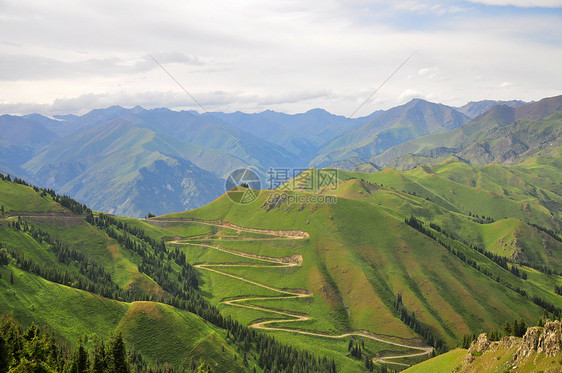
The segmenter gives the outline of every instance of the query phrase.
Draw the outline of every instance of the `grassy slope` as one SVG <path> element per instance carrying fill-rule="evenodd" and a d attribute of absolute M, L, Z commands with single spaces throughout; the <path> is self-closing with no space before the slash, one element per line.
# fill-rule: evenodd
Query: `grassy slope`
<path fill-rule="evenodd" d="M 168 362 L 177 366 L 189 364 L 192 358 L 198 363 L 201 358 L 220 371 L 243 371 L 239 360 L 236 364 L 233 359 L 235 353 L 225 340 L 225 332 L 189 312 L 178 310 L 166 305 L 149 302 L 125 303 L 107 299 L 87 292 L 51 282 L 13 267 L 0 267 L 0 314 L 12 313 L 25 327 L 33 322 L 42 325 L 48 325 L 61 338 L 71 344 L 76 344 L 79 338 L 87 335 L 91 345 L 94 336 L 107 336 L 115 330 L 123 333 L 127 345 L 142 353 L 148 361 Z M 142 294 L 162 293 L 161 289 L 154 281 L 138 271 L 136 263 L 138 259 L 103 232 L 78 219 L 61 223 L 60 217 L 40 216 L 28 219 L 31 223 L 102 265 L 122 288 L 134 287 Z M 52 200 L 50 196 L 42 197 L 31 188 L 11 183 L 0 181 L 0 204 L 4 205 L 6 211 L 37 211 L 41 213 L 53 212 L 65 214 L 71 213 Z M 16 250 L 42 264 L 79 273 L 77 268 L 59 263 L 47 244 L 36 242 L 30 235 L 9 228 L 6 220 L 0 220 L 0 241 L 3 245 Z M 10 271 L 14 273 L 14 286 L 9 285 Z"/>
<path fill-rule="evenodd" d="M 155 282 L 144 274 L 138 271 L 137 264 L 140 263 L 140 258 L 136 255 L 123 249 L 117 242 L 109 237 L 106 233 L 99 230 L 84 221 L 79 224 L 71 226 L 64 229 L 48 224 L 35 224 L 41 229 L 48 232 L 51 236 L 66 243 L 71 247 L 81 252 L 101 265 L 105 268 L 119 286 L 125 289 L 134 289 L 140 294 L 144 293 L 151 294 L 161 294 L 162 290 Z"/>
<path fill-rule="evenodd" d="M 404 371 L 406 373 L 423 373 L 427 372 L 440 373 L 448 373 L 454 371 L 455 368 L 460 365 L 466 356 L 467 350 L 463 349 L 455 349 L 444 354 L 440 355 L 421 363 L 414 366 Z"/>
<path fill-rule="evenodd" d="M 562 223 L 559 208 L 562 202 L 559 171 L 562 158 L 550 158 L 538 157 L 529 160 L 523 165 L 509 167 L 497 165 L 490 165 L 482 167 L 472 167 L 461 162 L 451 161 L 431 167 L 420 167 L 404 173 L 389 169 L 375 174 L 340 172 L 341 179 L 358 178 L 408 192 L 431 200 L 434 204 L 416 200 L 417 209 L 409 203 L 389 205 L 388 197 L 377 196 L 371 197 L 391 209 L 397 209 L 406 214 L 411 213 L 437 223 L 450 232 L 454 232 L 466 242 L 484 247 L 491 251 L 508 256 L 517 254 L 517 250 L 522 251 L 527 260 L 562 268 L 562 244 L 534 228 L 521 222 L 530 222 L 559 231 Z M 498 222 L 493 225 L 473 224 L 468 216 L 468 212 L 482 216 L 492 216 L 496 221 L 510 216 L 509 221 Z"/>
<path fill-rule="evenodd" d="M 51 211 L 61 212 L 68 211 L 52 200 L 50 196 L 42 197 L 30 187 L 19 185 L 6 181 L 0 180 L 0 205 L 3 206 L 6 212 L 11 210 L 20 211 L 35 211 L 42 212 Z"/>
<path fill-rule="evenodd" d="M 521 316 L 534 323 L 540 312 L 538 307 L 462 262 L 441 246 L 403 223 L 404 214 L 396 210 L 389 211 L 381 202 L 386 198 L 397 200 L 411 198 L 407 195 L 397 196 L 397 192 L 389 190 L 383 193 L 374 193 L 381 203 L 372 200 L 368 192 L 352 181 L 339 188 L 340 196 L 336 205 L 283 206 L 267 211 L 265 204 L 267 191 L 252 205 L 235 205 L 222 198 L 207 206 L 187 213 L 175 214 L 166 217 L 194 217 L 204 219 L 220 219 L 249 227 L 277 229 L 300 229 L 310 233 L 310 239 L 297 247 L 291 246 L 275 254 L 276 247 L 270 246 L 269 255 L 281 256 L 296 252 L 303 255 L 303 266 L 289 272 L 278 269 L 266 269 L 258 271 L 247 269 L 227 269 L 232 273 L 274 286 L 307 289 L 315 294 L 312 304 L 298 306 L 295 302 L 262 302 L 283 308 L 288 305 L 293 310 L 309 313 L 316 318 L 328 318 L 330 327 L 321 322 L 309 323 L 306 328 L 335 331 L 366 329 L 405 338 L 415 336 L 391 313 L 392 296 L 401 291 L 407 308 L 415 312 L 418 319 L 432 326 L 449 344 L 470 331 L 500 328 L 505 319 Z M 519 286 L 525 286 L 551 300 L 557 301 L 551 289 L 546 290 L 531 284 L 525 284 L 503 269 L 502 278 Z M 236 292 L 231 289 L 222 291 L 218 286 L 209 290 L 215 302 Z M 214 274 L 202 273 L 206 287 L 215 282 L 229 282 Z M 243 251 L 249 250 L 249 244 L 233 242 L 219 244 Z M 482 264 L 498 271 L 496 265 L 480 254 L 473 253 Z M 262 242 L 259 252 L 267 252 L 268 245 Z M 537 284 L 543 282 L 543 276 L 538 274 Z M 418 203 L 424 203 L 424 199 L 412 197 Z M 247 289 L 237 294 L 245 294 L 253 289 Z M 435 211 L 442 209 L 432 204 Z M 210 261 L 217 260 L 210 257 L 204 257 Z M 238 317 L 244 311 L 237 310 Z"/>
<path fill-rule="evenodd" d="M 478 244 L 498 254 L 511 255 L 521 246 L 529 258 L 559 264 L 558 243 L 551 239 L 552 250 L 544 250 L 542 243 L 547 235 L 522 222 L 528 220 L 555 229 L 560 222 L 556 207 L 559 200 L 559 159 L 537 158 L 517 167 L 491 166 L 474 168 L 458 162 L 449 161 L 432 167 L 424 167 L 401 173 L 391 170 L 370 174 L 339 172 L 342 179 L 362 179 L 386 185 L 382 188 L 356 180 L 342 181 L 336 190 L 322 189 L 321 193 L 337 195 L 337 204 L 269 205 L 266 200 L 270 192 L 263 192 L 257 201 L 249 205 L 235 205 L 224 196 L 205 207 L 188 212 L 168 215 L 168 218 L 222 219 L 245 227 L 290 230 L 299 229 L 310 233 L 310 238 L 303 240 L 268 240 L 258 235 L 189 222 L 154 226 L 145 221 L 125 219 L 129 224 L 140 226 L 155 238 L 168 240 L 178 237 L 190 237 L 214 243 L 212 235 L 252 238 L 249 240 L 219 240 L 218 244 L 237 250 L 279 257 L 298 253 L 303 256 L 303 266 L 290 268 L 229 268 L 226 272 L 278 288 L 307 289 L 315 295 L 310 300 L 252 301 L 256 305 L 290 310 L 309 314 L 313 320 L 290 327 L 334 333 L 364 329 L 413 343 L 417 336 L 393 314 L 392 305 L 394 295 L 400 292 L 407 308 L 451 345 L 465 333 L 500 328 L 506 319 L 522 317 L 533 324 L 542 311 L 534 304 L 463 263 L 439 244 L 403 223 L 404 218 L 412 214 L 428 222 L 435 222 L 468 242 Z M 247 283 L 235 282 L 220 275 L 200 270 L 201 286 L 205 296 L 235 318 L 245 323 L 272 316 L 261 311 L 239 309 L 219 304 L 223 299 L 248 295 L 275 295 L 270 291 Z M 517 278 L 470 248 L 462 246 L 463 253 L 513 286 L 520 287 L 561 307 L 561 301 L 551 290 L 562 282 L 558 276 L 547 276 L 529 268 L 524 268 L 530 278 L 526 281 Z M 62 239 L 75 242 L 111 270 L 122 273 L 117 260 L 107 255 L 109 244 L 96 231 L 81 237 L 85 229 L 79 225 L 66 231 L 47 226 L 43 228 Z M 318 337 L 297 336 L 284 332 L 269 332 L 281 340 L 337 358 L 338 366 L 350 368 L 360 364 L 344 356 L 340 342 L 320 341 Z M 191 245 L 182 247 L 190 262 L 226 263 L 240 261 L 240 257 Z M 477 224 L 466 215 L 468 211 L 500 219 L 492 224 Z M 134 267 L 135 259 L 125 254 L 118 256 Z M 399 191 L 415 192 L 418 197 Z M 22 239 L 8 235 L 10 240 Z"/>
<path fill-rule="evenodd" d="M 233 360 L 234 352 L 225 341 L 225 332 L 215 327 L 189 312 L 179 310 L 167 305 L 150 302 L 125 303 L 107 299 L 84 291 L 53 283 L 13 267 L 2 267 L 0 283 L 0 314 L 12 313 L 26 327 L 33 322 L 39 325 L 47 325 L 61 338 L 75 346 L 80 337 L 88 336 L 91 345 L 95 336 L 108 336 L 110 332 L 115 331 L 122 333 L 128 346 L 142 353 L 148 361 L 167 361 L 177 366 L 190 363 L 192 356 L 197 363 L 200 357 L 222 371 L 243 371 Z M 9 284 L 9 270 L 14 272 L 14 286 Z M 226 352 L 222 352 L 223 345 Z"/>
<path fill-rule="evenodd" d="M 403 325 L 392 313 L 388 304 L 393 294 L 402 292 L 405 305 L 449 343 L 454 343 L 464 333 L 500 328 L 506 319 L 521 317 L 534 324 L 541 312 L 539 307 L 462 262 L 441 246 L 403 223 L 403 219 L 413 214 L 428 222 L 435 222 L 472 244 L 478 244 L 498 254 L 509 256 L 522 249 L 527 258 L 535 262 L 560 265 L 558 242 L 525 223 L 523 219 L 553 228 L 560 220 L 550 215 L 546 201 L 559 199 L 557 178 L 558 160 L 538 159 L 528 160 L 528 165 L 509 167 L 495 165 L 475 168 L 462 163 L 449 161 L 431 168 L 426 167 L 402 173 L 390 170 L 374 174 L 340 172 L 341 179 L 360 178 L 386 185 L 379 187 L 353 180 L 341 183 L 335 191 L 324 189 L 322 193 L 335 195 L 339 198 L 335 205 L 281 205 L 268 209 L 266 198 L 269 192 L 264 192 L 255 204 L 242 206 L 233 204 L 224 197 L 207 206 L 190 212 L 168 215 L 175 218 L 220 219 L 248 227 L 276 229 L 300 229 L 310 233 L 310 240 L 294 242 L 283 247 L 266 242 L 215 241 L 221 245 L 242 251 L 262 253 L 273 256 L 282 256 L 297 252 L 303 255 L 303 266 L 292 270 L 233 268 L 227 272 L 274 286 L 307 289 L 314 293 L 313 301 L 308 304 L 298 300 L 254 302 L 259 305 L 304 312 L 320 320 L 290 327 L 335 332 L 363 328 L 384 334 L 388 332 L 396 337 L 411 338 L 411 331 L 403 329 Z M 562 302 L 551 290 L 562 281 L 559 276 L 548 276 L 530 268 L 522 268 L 530 276 L 526 282 L 500 268 L 486 257 L 461 244 L 460 250 L 482 267 L 498 275 L 502 281 L 545 299 L 560 307 Z M 237 294 L 221 276 L 204 272 L 201 275 L 214 303 Z M 256 312 L 224 307 L 224 311 L 248 323 L 265 316 Z M 192 247 L 185 252 L 200 261 L 227 262 L 224 254 L 200 253 Z M 479 224 L 467 215 L 468 211 L 501 219 L 491 224 Z M 260 294 L 260 290 L 247 287 L 237 295 Z M 159 227 L 161 237 L 166 236 L 166 228 Z M 414 192 L 421 197 L 403 193 L 398 190 Z M 299 338 L 285 335 L 283 339 L 294 340 Z M 543 241 L 552 247 L 544 251 Z"/>
<path fill-rule="evenodd" d="M 481 356 L 476 356 L 473 362 L 469 365 L 463 365 L 467 353 L 467 349 L 456 349 L 416 365 L 404 371 L 406 373 L 429 372 L 440 373 L 459 372 L 466 373 L 489 372 L 517 372 L 521 373 L 544 372 L 559 372 L 562 361 L 559 356 L 547 356 L 543 354 L 533 353 L 528 357 L 513 364 L 513 358 L 515 353 L 520 346 L 520 342 L 514 344 L 511 348 L 504 347 L 486 350 Z"/>

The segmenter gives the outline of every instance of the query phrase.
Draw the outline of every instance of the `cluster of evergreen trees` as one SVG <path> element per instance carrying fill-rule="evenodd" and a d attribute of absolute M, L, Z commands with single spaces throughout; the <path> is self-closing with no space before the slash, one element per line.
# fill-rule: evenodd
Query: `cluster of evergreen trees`
<path fill-rule="evenodd" d="M 530 300 L 544 309 L 557 315 L 562 314 L 562 310 L 551 303 L 537 296 L 530 297 L 525 290 L 508 282 L 504 281 L 497 275 L 479 266 L 477 262 L 467 257 L 461 251 L 454 248 L 451 243 L 440 237 L 433 231 L 425 227 L 424 223 L 413 216 L 405 219 L 405 223 L 436 241 L 461 260 L 497 282 L 518 293 L 522 296 Z M 474 249 L 496 263 L 501 267 L 524 280 L 527 279 L 527 275 L 513 264 L 509 269 L 507 258 L 499 256 L 495 254 L 487 252 L 480 248 L 472 246 L 461 242 L 463 244 Z M 445 231 L 441 230 L 443 234 L 453 240 Z"/>
<path fill-rule="evenodd" d="M 489 216 L 487 217 L 483 215 L 481 217 L 477 214 L 472 214 L 470 211 L 467 216 L 472 217 L 472 220 L 477 223 L 482 224 L 486 224 L 493 223 L 495 220 L 491 217 Z"/>
<path fill-rule="evenodd" d="M 473 333 L 472 334 L 468 334 L 464 335 L 458 346 L 458 347 L 466 349 L 468 349 L 473 341 L 477 339 L 477 334 Z M 498 341 L 502 338 L 502 334 L 499 330 L 495 330 L 489 333 L 488 334 L 488 339 L 491 341 Z"/>
<path fill-rule="evenodd" d="M 401 320 L 403 322 L 422 337 L 426 343 L 434 347 L 437 352 L 441 353 L 447 351 L 447 347 L 445 343 L 427 326 L 423 324 L 418 320 L 416 318 L 414 312 L 409 312 L 404 305 L 402 301 L 402 296 L 399 292 L 394 303 L 394 308 L 398 313 Z"/>
<path fill-rule="evenodd" d="M 530 225 L 543 232 L 547 234 L 556 240 L 560 242 L 562 242 L 562 238 L 559 235 L 559 233 L 547 228 L 531 223 L 527 223 Z"/>
<path fill-rule="evenodd" d="M 348 352 L 349 350 L 351 356 L 357 359 L 361 359 L 363 358 L 363 354 L 362 350 L 364 349 L 364 341 L 361 345 L 353 340 L 354 339 L 350 339 L 348 346 Z"/>
<path fill-rule="evenodd" d="M 198 281 L 195 269 L 186 261 L 185 254 L 178 249 L 170 250 L 166 247 L 163 241 L 157 241 L 150 237 L 142 230 L 122 222 L 109 215 L 101 213 L 97 216 L 87 214 L 86 221 L 96 227 L 103 230 L 127 250 L 134 252 L 141 257 L 141 262 L 138 267 L 140 272 L 144 273 L 158 283 L 163 289 L 174 297 L 185 300 L 193 304 L 187 306 L 191 312 L 199 313 L 196 309 L 205 308 L 201 297 L 194 290 L 198 289 Z M 174 300 L 174 306 L 182 302 Z M 179 271 L 175 271 L 175 266 L 179 266 Z M 170 301 L 160 300 L 169 303 Z"/>
<path fill-rule="evenodd" d="M 41 244 L 47 244 L 56 256 L 59 262 L 68 266 L 72 265 L 77 267 L 82 277 L 68 271 L 40 264 L 35 262 L 31 258 L 26 258 L 20 253 L 14 250 L 7 249 L 11 256 L 17 261 L 19 266 L 26 271 L 34 273 L 51 281 L 75 287 L 99 294 L 105 297 L 117 299 L 121 299 L 125 296 L 117 284 L 114 283 L 109 273 L 106 272 L 104 268 L 92 260 L 87 258 L 84 254 L 74 249 L 70 248 L 63 242 L 54 238 L 48 233 L 28 223 L 20 218 L 15 221 L 10 222 L 9 226 L 14 230 L 29 234 L 35 241 Z"/>
<path fill-rule="evenodd" d="M 511 324 L 508 320 L 504 325 L 503 330 L 506 336 L 508 336 L 523 337 L 527 330 L 527 326 L 525 321 L 523 319 L 517 320 L 515 318 Z"/>
<path fill-rule="evenodd" d="M 528 328 L 526 322 L 522 319 L 518 320 L 514 318 L 513 322 L 507 321 L 506 322 L 503 327 L 503 333 L 497 330 L 487 333 L 489 341 L 498 341 L 504 336 L 514 336 L 520 338 L 524 336 Z M 468 349 L 473 341 L 477 339 L 478 335 L 475 333 L 464 335 L 458 346 L 461 348 Z M 543 322 L 543 317 L 539 321 L 539 327 Z"/>
<path fill-rule="evenodd" d="M 375 371 L 377 368 L 377 372 L 381 372 L 383 368 L 385 372 L 387 371 L 384 365 L 376 367 L 371 357 L 363 353 L 365 346 L 363 339 L 360 344 L 351 338 L 348 344 L 348 349 L 350 356 L 354 358 L 359 360 L 364 359 L 364 365 L 367 370 L 371 372 Z"/>
<path fill-rule="evenodd" d="M 140 353 L 126 349 L 126 346 L 120 334 L 111 334 L 107 340 L 97 339 L 93 341 L 93 350 L 89 353 L 85 347 L 84 342 L 80 339 L 78 348 L 72 349 L 69 345 L 57 340 L 52 332 L 43 329 L 33 324 L 28 328 L 23 330 L 18 322 L 8 316 L 2 316 L 0 320 L 0 373 L 9 372 L 28 372 L 41 373 L 45 372 L 84 373 L 167 373 L 176 371 L 166 365 L 147 363 Z M 212 372 L 205 362 L 193 363 L 184 372 Z"/>

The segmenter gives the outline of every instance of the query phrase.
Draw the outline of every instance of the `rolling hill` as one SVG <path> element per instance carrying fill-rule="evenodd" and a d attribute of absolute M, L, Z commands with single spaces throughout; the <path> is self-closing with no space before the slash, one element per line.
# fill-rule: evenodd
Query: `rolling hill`
<path fill-rule="evenodd" d="M 382 351 L 367 347 L 365 354 L 378 362 L 397 368 L 418 362 L 414 348 L 430 343 L 439 348 L 454 347 L 463 334 L 500 329 L 506 320 L 521 317 L 532 325 L 542 314 L 544 307 L 558 314 L 562 301 L 553 289 L 561 283 L 560 211 L 551 208 L 559 196 L 558 183 L 549 180 L 558 174 L 558 159 L 536 158 L 524 165 L 471 167 L 462 162 L 448 162 L 403 173 L 390 170 L 372 174 L 340 171 L 337 187 L 322 185 L 314 192 L 290 187 L 284 191 L 263 191 L 254 203 L 246 205 L 234 204 L 225 196 L 204 207 L 189 212 L 168 215 L 140 222 L 156 238 L 175 237 L 170 243 L 184 251 L 188 259 L 196 263 L 203 280 L 202 289 L 225 313 L 255 327 L 267 326 L 266 330 L 284 342 L 304 346 L 313 344 L 319 352 L 330 356 L 331 351 L 345 352 L 340 344 L 331 340 L 342 335 L 353 335 L 360 341 L 372 336 L 410 346 L 410 351 L 394 351 L 391 343 Z M 321 195 L 324 203 L 290 202 Z M 278 232 L 294 231 L 298 239 L 277 236 Z M 319 171 L 311 169 L 311 178 Z M 198 226 L 206 230 L 192 232 Z"/>
<path fill-rule="evenodd" d="M 33 310 L 44 309 L 50 293 L 69 301 L 77 295 L 95 318 L 111 317 L 112 322 L 101 329 L 121 331 L 128 344 L 150 361 L 168 361 L 179 367 L 195 356 L 220 367 L 236 361 L 232 369 L 267 366 L 260 343 L 270 336 L 283 345 L 323 357 L 324 368 L 351 372 L 386 366 L 400 370 L 456 346 L 463 335 L 501 328 L 507 319 L 522 318 L 532 326 L 545 310 L 556 315 L 562 313 L 562 300 L 555 290 L 562 285 L 562 224 L 561 158 L 552 151 L 515 165 L 472 166 L 453 158 L 438 164 L 402 172 L 390 169 L 374 173 L 311 169 L 276 190 L 263 190 L 252 204 L 233 203 L 226 194 L 198 209 L 140 220 L 90 212 L 86 207 L 47 190 L 0 180 L 0 202 L 3 206 L 0 230 L 0 241 L 13 261 L 1 269 L 4 303 L 23 322 L 56 323 L 60 337 L 74 344 L 77 335 L 97 332 L 79 323 L 65 323 Z M 126 137 L 149 148 L 152 141 L 170 139 L 124 121 L 110 128 L 127 133 Z M 80 154 L 103 144 L 108 154 L 131 148 L 99 134 L 71 151 Z M 194 337 L 171 346 L 146 342 L 150 332 L 164 337 L 176 331 L 172 324 L 183 325 L 177 332 L 197 330 Z M 178 169 L 162 174 L 154 170 L 154 189 L 165 183 L 173 187 L 181 177 Z M 15 274 L 16 296 L 10 289 L 8 271 Z M 203 338 L 201 350 L 187 348 Z M 138 149 L 141 160 L 146 150 Z M 77 261 L 66 260 L 69 254 Z M 337 178 L 324 177 L 326 172 Z"/>
<path fill-rule="evenodd" d="M 86 348 L 91 350 L 97 338 L 117 333 L 122 335 L 127 346 L 151 366 L 163 370 L 165 365 L 176 370 L 185 370 L 204 362 L 215 371 L 236 372 L 277 368 L 292 369 L 293 364 L 317 372 L 333 371 L 335 363 L 279 343 L 245 328 L 237 322 L 223 317 L 200 296 L 193 269 L 179 253 L 150 238 L 142 231 L 104 214 L 93 213 L 88 208 L 67 197 L 57 195 L 51 190 L 28 186 L 21 180 L 12 181 L 2 175 L 0 188 L 0 314 L 10 314 L 26 328 L 33 323 L 48 327 L 58 339 L 75 348 L 81 339 Z"/>

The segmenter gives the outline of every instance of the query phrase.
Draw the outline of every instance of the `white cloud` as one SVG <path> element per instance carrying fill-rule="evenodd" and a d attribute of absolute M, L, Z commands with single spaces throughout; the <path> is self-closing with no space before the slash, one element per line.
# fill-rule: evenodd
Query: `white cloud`
<path fill-rule="evenodd" d="M 398 98 L 399 101 L 402 102 L 408 101 L 414 98 L 425 98 L 425 97 L 420 91 L 413 89 L 407 89 L 401 93 Z"/>
<path fill-rule="evenodd" d="M 527 7 L 542 7 L 551 8 L 562 7 L 562 0 L 468 0 L 470 2 L 496 6 L 504 6 Z"/>
<path fill-rule="evenodd" d="M 418 70 L 418 75 L 428 77 L 426 78 L 433 79 L 439 76 L 440 71 L 439 67 L 435 66 L 434 67 L 430 67 L 422 68 Z"/>
<path fill-rule="evenodd" d="M 480 98 L 533 100 L 562 93 L 562 71 L 557 67 L 562 57 L 562 15 L 557 11 L 517 9 L 515 14 L 464 2 L 411 0 L 388 3 L 381 0 L 313 0 L 305 4 L 295 0 L 280 2 L 243 0 L 232 2 L 213 0 L 206 2 L 167 1 L 159 4 L 126 0 L 117 3 L 107 0 L 86 3 L 58 0 L 53 4 L 27 0 L 3 1 L 0 28 L 0 111 L 25 110 L 59 113 L 64 110 L 80 112 L 108 105 L 195 107 L 174 81 L 147 56 L 148 51 L 195 97 L 213 110 L 234 111 L 258 111 L 269 109 L 298 113 L 317 106 L 338 114 L 349 115 L 414 51 L 418 51 L 376 94 L 356 115 L 365 115 L 375 110 L 394 106 L 414 91 L 426 93 L 425 97 L 455 106 Z M 510 86 L 500 87 L 500 82 L 512 82 Z"/>
<path fill-rule="evenodd" d="M 404 0 L 400 1 L 395 1 L 391 3 L 394 9 L 402 10 L 422 14 L 434 14 L 439 16 L 443 16 L 449 14 L 454 14 L 462 12 L 467 10 L 465 7 L 457 5 L 453 5 L 448 2 L 422 1 L 420 0 Z"/>

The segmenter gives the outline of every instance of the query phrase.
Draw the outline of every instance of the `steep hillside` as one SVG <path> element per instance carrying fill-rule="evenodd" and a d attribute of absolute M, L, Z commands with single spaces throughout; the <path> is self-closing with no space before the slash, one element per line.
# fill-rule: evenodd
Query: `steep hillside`
<path fill-rule="evenodd" d="M 118 214 L 138 217 L 145 216 L 148 212 L 159 213 L 192 208 L 209 202 L 220 195 L 224 190 L 221 175 L 216 175 L 199 167 L 188 159 L 192 157 L 195 162 L 208 167 L 209 163 L 217 161 L 225 167 L 234 167 L 244 164 L 239 160 L 214 151 L 191 146 L 144 128 L 139 128 L 120 118 L 83 132 L 61 138 L 23 166 L 36 179 L 46 186 L 86 202 L 96 209 Z M 151 202 L 156 198 L 160 199 L 157 205 Z M 222 168 L 216 168 L 216 172 L 220 172 Z"/>
<path fill-rule="evenodd" d="M 353 157 L 365 159 L 375 156 L 394 146 L 415 138 L 429 134 L 442 133 L 459 127 L 469 121 L 468 117 L 447 106 L 433 103 L 418 99 L 414 99 L 407 104 L 387 110 L 357 129 L 347 132 L 325 144 L 320 150 L 320 154 L 310 163 L 314 165 L 325 166 L 333 162 Z"/>
<path fill-rule="evenodd" d="M 560 313 L 562 301 L 554 291 L 562 282 L 560 274 L 562 249 L 559 233 L 546 233 L 554 225 L 559 226 L 559 216 L 553 219 L 539 200 L 532 202 L 524 183 L 516 174 L 537 179 L 537 186 L 546 183 L 541 193 L 554 194 L 547 186 L 549 174 L 533 175 L 533 168 L 476 169 L 473 176 L 465 169 L 455 170 L 456 164 L 446 163 L 432 169 L 413 170 L 411 174 L 381 172 L 373 174 L 339 172 L 340 183 L 320 185 L 318 192 L 306 191 L 299 187 L 276 191 L 263 191 L 255 202 L 245 205 L 234 204 L 225 196 L 204 207 L 189 212 L 168 215 L 145 221 L 154 227 L 145 229 L 156 238 L 166 239 L 183 251 L 189 260 L 196 262 L 209 300 L 233 317 L 255 328 L 263 328 L 283 341 L 302 346 L 314 341 L 315 348 L 325 354 L 342 349 L 334 340 L 346 334 L 367 342 L 371 335 L 386 342 L 399 341 L 413 349 L 422 342 L 453 347 L 463 334 L 501 328 L 505 320 L 522 317 L 529 323 L 535 323 L 545 308 Z M 416 363 L 415 352 L 387 352 L 370 348 L 365 353 L 376 362 L 398 367 Z M 481 199 L 471 213 L 463 204 L 464 189 Z M 295 238 L 275 235 L 287 231 L 294 232 Z M 314 169 L 301 179 L 318 177 Z M 452 187 L 460 195 L 447 199 Z M 500 185 L 506 190 L 503 195 L 495 194 Z M 471 184 L 474 176 L 478 181 L 478 188 Z M 529 203 L 529 208 L 521 210 L 521 203 Z M 429 200 L 423 192 L 431 192 Z M 488 216 L 488 209 L 497 213 Z M 427 174 L 416 176 L 414 171 Z"/>
<path fill-rule="evenodd" d="M 143 358 L 151 362 L 167 362 L 177 367 L 188 367 L 192 358 L 197 362 L 202 359 L 221 371 L 244 371 L 243 365 L 234 361 L 235 352 L 225 340 L 226 332 L 207 323 L 202 319 L 186 311 L 178 310 L 168 305 L 151 302 L 140 302 L 126 303 L 97 296 L 88 292 L 53 283 L 11 266 L 0 267 L 0 314 L 11 314 L 26 326 L 34 324 L 49 327 L 59 337 L 75 346 L 80 338 L 87 337 L 87 347 L 92 348 L 96 336 L 107 336 L 114 331 L 122 333 L 127 346 L 142 354 Z M 12 286 L 9 281 L 10 273 L 15 280 Z"/>
<path fill-rule="evenodd" d="M 513 108 L 506 105 L 497 105 L 463 126 L 446 133 L 425 136 L 400 144 L 369 160 L 381 166 L 393 163 L 406 165 L 407 160 L 402 161 L 403 157 L 409 154 L 426 157 L 436 158 L 445 155 L 455 155 L 472 164 L 479 165 L 497 162 L 508 164 L 512 164 L 520 162 L 527 157 L 532 156 L 547 148 L 560 146 L 560 133 L 562 126 L 562 96 L 557 96 Z"/>
<path fill-rule="evenodd" d="M 122 333 L 128 346 L 141 353 L 146 360 L 153 362 L 168 362 L 178 367 L 187 367 L 193 357 L 198 362 L 200 358 L 222 371 L 243 371 L 243 365 L 234 361 L 235 352 L 225 340 L 226 331 L 209 324 L 194 314 L 163 304 L 148 302 L 136 302 L 128 303 L 110 299 L 79 289 L 69 280 L 68 286 L 52 282 L 28 271 L 22 262 L 12 260 L 6 265 L 0 264 L 0 314 L 11 314 L 26 326 L 33 322 L 39 325 L 48 325 L 58 336 L 72 345 L 77 344 L 79 338 L 88 337 L 89 347 L 93 346 L 94 336 L 108 335 L 114 331 Z M 149 277 L 138 271 L 138 258 L 102 231 L 85 222 L 83 216 L 73 213 L 59 204 L 48 194 L 39 193 L 27 186 L 0 180 L 0 202 L 4 211 L 0 218 L 0 250 L 14 250 L 20 255 L 52 271 L 66 272 L 77 280 L 89 281 L 90 277 L 81 268 L 61 259 L 62 252 L 53 250 L 54 241 L 66 245 L 72 250 L 77 250 L 89 260 L 104 269 L 118 286 L 139 298 L 164 295 L 162 289 Z M 32 231 L 12 226 L 16 215 L 21 216 Z M 154 344 L 155 340 L 166 340 L 166 344 Z M 42 239 L 37 238 L 38 229 L 44 234 Z M 157 331 L 164 333 L 156 339 Z M 39 274 L 43 270 L 32 270 Z"/>
<path fill-rule="evenodd" d="M 215 371 L 228 372 L 286 370 L 303 369 L 314 372 L 336 372 L 336 362 L 307 351 L 283 344 L 225 317 L 202 297 L 197 274 L 181 252 L 148 235 L 139 225 L 146 225 L 134 219 L 117 219 L 111 216 L 93 212 L 85 206 L 67 197 L 58 195 L 51 190 L 27 186 L 21 179 L 13 182 L 3 174 L 0 181 L 0 314 L 10 314 L 26 327 L 33 323 L 48 326 L 60 340 L 76 347 L 81 337 L 88 348 L 92 349 L 96 336 L 108 336 L 111 332 L 122 334 L 128 347 L 150 364 L 169 365 L 171 369 L 182 370 L 205 362 Z"/>

